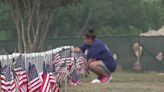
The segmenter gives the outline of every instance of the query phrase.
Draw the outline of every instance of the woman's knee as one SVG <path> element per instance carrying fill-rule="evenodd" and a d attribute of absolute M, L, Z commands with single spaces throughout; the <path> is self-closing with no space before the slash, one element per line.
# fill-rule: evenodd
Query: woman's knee
<path fill-rule="evenodd" d="M 96 68 L 97 66 L 95 62 L 91 62 L 88 64 L 88 68 L 91 70 Z"/>

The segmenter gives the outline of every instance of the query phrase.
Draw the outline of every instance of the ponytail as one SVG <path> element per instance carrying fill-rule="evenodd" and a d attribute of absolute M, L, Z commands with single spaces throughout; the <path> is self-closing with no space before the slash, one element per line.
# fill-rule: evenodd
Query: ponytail
<path fill-rule="evenodd" d="M 87 38 L 92 38 L 94 41 L 96 38 L 96 36 L 93 29 L 89 29 L 91 30 L 87 30 L 89 31 L 87 32 L 83 35 Z"/>

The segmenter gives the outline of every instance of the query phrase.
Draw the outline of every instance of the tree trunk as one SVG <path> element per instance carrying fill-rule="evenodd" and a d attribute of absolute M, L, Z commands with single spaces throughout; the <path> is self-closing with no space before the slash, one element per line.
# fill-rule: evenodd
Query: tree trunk
<path fill-rule="evenodd" d="M 53 0 L 49 1 L 43 0 L 10 0 L 10 3 L 12 7 L 12 14 L 16 27 L 18 38 L 18 51 L 21 52 L 30 52 L 43 51 L 44 49 L 45 42 L 50 29 L 51 24 L 53 19 L 54 19 L 54 13 L 62 0 Z"/>

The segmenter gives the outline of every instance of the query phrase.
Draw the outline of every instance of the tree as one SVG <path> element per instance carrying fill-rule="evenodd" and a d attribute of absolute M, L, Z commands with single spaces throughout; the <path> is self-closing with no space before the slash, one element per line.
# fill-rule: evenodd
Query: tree
<path fill-rule="evenodd" d="M 101 27 L 106 26 L 111 26 L 108 24 L 108 20 L 110 20 L 112 13 L 111 9 L 111 5 L 110 0 L 81 0 L 76 4 L 72 4 L 61 8 L 57 11 L 56 18 L 57 20 L 55 22 L 57 25 L 57 29 L 61 31 L 58 31 L 58 35 L 61 37 L 80 37 L 82 33 L 83 33 L 87 30 L 86 29 L 94 27 L 93 28 L 99 30 L 101 30 Z M 105 33 L 103 31 L 103 33 L 99 31 L 98 30 L 98 34 L 99 36 L 99 32 L 103 34 Z"/>
<path fill-rule="evenodd" d="M 2 1 L 0 0 L 0 17 L 1 15 L 0 20 L 0 40 L 4 40 L 2 41 L 6 40 L 10 40 L 14 35 L 13 30 L 15 29 L 13 23 L 14 23 L 12 19 L 11 14 L 8 12 L 10 12 L 10 8 L 9 4 L 6 3 L 8 2 Z"/>
<path fill-rule="evenodd" d="M 104 36 L 104 35 L 108 36 L 110 35 L 115 36 L 115 35 L 119 36 L 124 35 L 122 36 L 133 35 L 137 35 L 141 33 L 142 32 L 147 32 L 149 28 L 156 29 L 160 28 L 164 23 L 164 17 L 163 19 L 164 11 L 163 13 L 164 8 L 162 0 L 82 0 L 78 2 L 80 3 L 70 5 L 60 8 L 56 15 L 57 19 L 55 23 L 56 24 L 57 24 L 56 28 L 58 29 L 57 34 L 61 37 L 68 37 L 73 36 L 71 37 L 80 36 L 82 32 L 83 33 L 86 28 L 91 25 L 96 31 L 97 36 Z"/>
<path fill-rule="evenodd" d="M 0 20 L 0 31 L 12 31 L 14 28 L 13 22 L 14 23 L 11 16 L 10 12 L 10 8 L 9 4 L 5 3 L 7 2 L 1 2 L 0 0 L 0 17 L 1 15 Z M 10 25 L 10 27 L 9 27 L 5 25 Z"/>
<path fill-rule="evenodd" d="M 48 38 L 75 37 L 79 37 L 87 28 L 91 26 L 95 29 L 98 36 L 111 35 L 113 36 L 118 35 L 138 35 L 139 33 L 148 31 L 148 29 L 157 29 L 161 27 L 164 23 L 164 0 L 63 0 L 59 0 L 56 9 L 57 11 L 53 13 L 53 17 L 48 28 L 49 29 L 47 33 L 48 34 Z M 39 46 L 41 39 L 43 39 L 41 33 L 45 33 L 41 30 L 45 30 L 45 25 L 43 29 L 43 24 L 47 24 L 48 19 L 44 21 L 46 17 L 42 17 L 44 18 L 40 21 L 39 29 L 37 26 L 38 26 L 38 17 L 37 15 L 41 16 L 43 15 L 39 13 L 46 13 L 47 9 L 44 9 L 45 4 L 50 7 L 49 8 L 53 9 L 54 6 L 48 5 L 48 4 L 47 1 L 39 0 L 12 0 L 9 2 L 13 1 L 17 1 L 21 3 L 19 7 L 21 11 L 20 15 L 24 18 L 18 17 L 19 21 L 22 19 L 24 23 L 25 32 L 26 48 L 29 51 L 36 51 L 43 50 L 44 46 L 44 40 L 42 45 Z M 1 25 L 0 29 L 5 29 L 4 31 L 11 29 L 13 24 L 9 17 L 11 16 L 7 16 L 10 11 L 6 5 L 3 5 L 0 10 L 0 15 L 4 17 L 0 17 L 0 25 Z M 29 30 L 30 30 L 30 35 L 31 43 L 35 45 L 30 45 L 29 45 L 30 41 L 27 34 L 28 33 L 27 28 L 28 30 L 28 20 L 30 20 L 30 15 L 32 16 L 31 19 Z M 19 41 L 22 45 L 19 45 L 20 48 L 22 46 L 22 51 L 24 51 L 24 42 Z M 21 21 L 20 23 L 16 23 L 19 25 L 20 33 L 21 34 L 22 30 L 21 26 L 22 27 Z M 36 32 L 37 27 L 39 30 L 39 34 L 40 35 L 36 36 Z M 33 14 L 31 14 L 33 7 L 34 6 L 35 6 Z M 12 6 L 12 11 L 19 11 L 14 8 L 14 10 Z M 39 12 L 36 10 L 39 6 L 40 7 Z M 0 2 L 3 1 L 3 2 L 8 0 L 0 0 Z M 13 17 L 14 19 L 18 20 L 17 17 Z M 48 1 L 48 2 L 57 1 L 57 0 Z M 51 11 L 50 13 L 47 13 L 47 15 L 51 15 Z M 38 39 L 34 41 L 35 36 L 36 37 Z M 40 4 L 37 3 L 41 1 L 45 3 L 38 3 Z M 15 31 L 11 31 L 15 34 L 16 34 Z M 30 6 L 30 8 L 26 8 L 26 7 Z M 7 27 L 6 27 L 2 25 L 7 25 Z M 12 5 L 13 6 L 13 3 L 9 3 Z M 77 2 L 75 3 L 70 3 L 72 2 Z M 54 26 L 51 26 L 51 22 L 52 24 Z M 29 1 L 30 3 L 29 5 L 28 3 Z M 30 49 L 29 46 L 31 46 L 31 48 Z M 32 48 L 33 50 L 29 50 Z M 59 6 L 61 7 L 57 8 Z M 38 46 L 38 48 L 35 47 Z"/>
<path fill-rule="evenodd" d="M 55 12 L 61 4 L 62 0 L 11 0 L 9 1 L 11 6 L 12 12 L 12 16 L 14 20 L 16 26 L 18 43 L 18 48 L 19 52 L 27 51 L 28 52 L 40 51 L 44 50 L 44 46 L 48 33 L 49 32 L 52 21 L 53 21 Z"/>

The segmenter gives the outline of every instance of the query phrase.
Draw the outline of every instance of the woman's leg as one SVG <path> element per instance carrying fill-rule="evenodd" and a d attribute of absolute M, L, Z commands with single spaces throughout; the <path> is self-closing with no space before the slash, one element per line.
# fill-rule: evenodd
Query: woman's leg
<path fill-rule="evenodd" d="M 91 70 L 91 71 L 99 76 L 109 76 L 109 73 L 106 72 L 104 68 L 104 63 L 103 65 L 102 61 L 92 61 L 94 62 L 90 62 L 88 65 L 89 70 Z"/>

